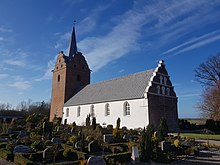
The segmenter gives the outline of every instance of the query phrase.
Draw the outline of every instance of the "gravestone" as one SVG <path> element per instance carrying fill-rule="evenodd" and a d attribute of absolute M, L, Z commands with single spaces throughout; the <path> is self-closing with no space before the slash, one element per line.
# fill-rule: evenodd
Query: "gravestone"
<path fill-rule="evenodd" d="M 122 131 L 127 131 L 127 127 L 123 126 L 122 129 Z"/>
<path fill-rule="evenodd" d="M 77 141 L 75 144 L 75 148 L 80 148 L 81 146 L 81 141 Z"/>
<path fill-rule="evenodd" d="M 98 142 L 98 140 L 94 140 L 88 144 L 88 150 L 91 154 L 91 152 L 96 152 L 101 151 L 101 148 Z"/>
<path fill-rule="evenodd" d="M 17 137 L 19 139 L 23 139 L 29 136 L 27 135 L 26 131 L 22 130 L 23 131 L 20 131 Z"/>
<path fill-rule="evenodd" d="M 88 163 L 86 164 L 91 165 L 106 165 L 106 162 L 105 161 L 102 157 L 92 156 L 90 158 L 89 156 Z"/>
<path fill-rule="evenodd" d="M 45 162 L 53 160 L 54 156 L 54 149 L 51 147 L 46 148 L 43 152 L 43 160 L 47 161 Z"/>
<path fill-rule="evenodd" d="M 113 135 L 111 134 L 107 134 L 103 135 L 103 141 L 106 143 L 112 143 L 113 141 Z"/>
<path fill-rule="evenodd" d="M 61 144 L 62 142 L 60 138 L 56 137 L 52 138 L 51 142 L 54 144 Z"/>
<path fill-rule="evenodd" d="M 139 151 L 137 146 L 132 146 L 132 154 L 131 158 L 132 160 L 132 164 L 135 164 L 140 162 L 140 158 Z"/>
<path fill-rule="evenodd" d="M 7 132 L 8 134 L 12 134 L 13 132 L 12 128 L 8 128 Z"/>
<path fill-rule="evenodd" d="M 171 142 L 163 141 L 161 143 L 161 150 L 165 152 L 171 151 L 170 150 L 171 146 Z"/>
<path fill-rule="evenodd" d="M 13 151 L 14 155 L 16 153 L 28 153 L 32 151 L 30 147 L 23 145 L 17 145 L 18 146 L 15 146 Z"/>
<path fill-rule="evenodd" d="M 123 136 L 123 140 L 128 141 L 130 139 L 130 135 L 126 134 Z"/>

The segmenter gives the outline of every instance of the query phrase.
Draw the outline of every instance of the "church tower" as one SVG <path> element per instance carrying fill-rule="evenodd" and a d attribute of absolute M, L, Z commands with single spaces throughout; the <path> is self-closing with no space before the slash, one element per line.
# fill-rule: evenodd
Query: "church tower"
<path fill-rule="evenodd" d="M 77 51 L 76 37 L 75 33 L 75 29 L 73 26 L 73 29 L 70 41 L 68 56 L 67 56 L 61 51 L 58 56 L 56 62 L 55 66 L 52 72 L 53 72 L 52 87 L 51 105 L 50 112 L 50 121 L 52 121 L 55 116 L 57 117 L 61 117 L 62 119 L 62 111 L 64 103 L 80 90 L 87 85 L 90 84 L 90 70 L 85 58 L 82 54 L 82 53 Z"/>

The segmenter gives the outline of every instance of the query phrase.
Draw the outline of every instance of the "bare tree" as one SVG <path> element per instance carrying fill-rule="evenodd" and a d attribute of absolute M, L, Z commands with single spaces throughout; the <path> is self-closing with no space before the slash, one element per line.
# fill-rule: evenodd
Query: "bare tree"
<path fill-rule="evenodd" d="M 204 89 L 201 101 L 198 105 L 198 110 L 202 112 L 201 113 L 203 117 L 215 120 L 220 120 L 220 53 L 219 53 L 214 56 L 208 58 L 207 61 L 199 65 L 197 69 L 195 71 L 195 76 L 198 82 L 200 82 L 203 86 L 204 84 L 205 89 Z"/>
<path fill-rule="evenodd" d="M 220 53 L 219 53 L 214 56 L 208 58 L 206 62 L 200 64 L 198 68 L 195 69 L 195 76 L 197 80 L 197 81 L 206 86 L 215 86 L 216 84 L 220 79 Z"/>
<path fill-rule="evenodd" d="M 200 110 L 202 115 L 202 116 L 206 118 L 216 120 L 220 120 L 220 88 L 218 86 L 215 86 L 211 87 L 207 87 L 202 96 L 202 100 L 201 101 L 198 105 L 199 112 Z"/>

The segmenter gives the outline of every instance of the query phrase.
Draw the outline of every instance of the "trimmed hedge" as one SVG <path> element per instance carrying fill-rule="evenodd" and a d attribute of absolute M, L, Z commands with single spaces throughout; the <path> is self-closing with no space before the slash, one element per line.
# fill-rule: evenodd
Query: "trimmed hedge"
<path fill-rule="evenodd" d="M 76 153 L 78 157 L 78 159 L 83 158 L 81 159 L 86 159 L 86 157 L 87 153 L 75 150 L 73 147 L 65 144 L 61 144 L 65 151 L 66 150 L 71 150 L 71 151 Z"/>
<path fill-rule="evenodd" d="M 14 160 L 14 156 L 13 153 L 12 153 L 9 151 L 2 149 L 0 149 L 0 157 L 2 157 L 4 159 L 12 161 Z"/>
<path fill-rule="evenodd" d="M 33 165 L 34 163 L 30 160 L 26 158 L 21 154 L 15 154 L 14 159 L 14 163 L 20 165 Z"/>
<path fill-rule="evenodd" d="M 130 161 L 131 159 L 131 153 L 129 152 L 123 152 L 125 153 L 120 153 L 116 154 L 106 155 L 104 158 L 107 163 L 108 164 L 112 164 L 125 163 Z"/>

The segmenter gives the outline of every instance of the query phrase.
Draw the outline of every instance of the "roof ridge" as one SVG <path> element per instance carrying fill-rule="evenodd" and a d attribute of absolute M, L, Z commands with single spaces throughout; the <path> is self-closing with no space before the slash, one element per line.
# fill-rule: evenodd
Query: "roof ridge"
<path fill-rule="evenodd" d="M 94 85 L 109 82 L 107 81 L 111 82 L 109 81 L 114 81 L 118 79 L 122 79 L 127 77 L 132 76 L 143 73 L 144 72 L 150 71 L 154 71 L 156 69 L 154 68 L 151 69 L 142 71 L 133 73 L 131 74 L 126 75 L 119 77 L 113 78 L 108 80 L 104 80 L 100 82 L 98 82 L 91 84 L 86 85 L 89 86 L 87 85 L 91 86 L 89 85 Z"/>

